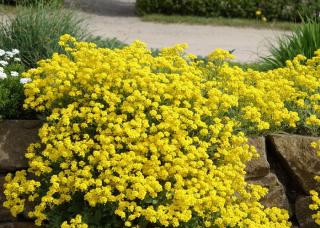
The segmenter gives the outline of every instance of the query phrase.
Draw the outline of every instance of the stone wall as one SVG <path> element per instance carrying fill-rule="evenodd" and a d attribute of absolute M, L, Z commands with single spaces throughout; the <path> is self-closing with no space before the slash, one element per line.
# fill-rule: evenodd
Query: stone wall
<path fill-rule="evenodd" d="M 308 206 L 311 200 L 308 196 L 309 190 L 314 189 L 320 190 L 313 177 L 320 174 L 320 160 L 316 155 L 315 151 L 311 149 L 310 144 L 318 138 L 294 135 L 278 134 L 275 134 L 264 137 L 250 138 L 249 143 L 255 147 L 260 154 L 259 158 L 254 159 L 247 164 L 247 173 L 246 178 L 248 182 L 262 185 L 269 188 L 269 193 L 262 199 L 262 203 L 266 206 L 270 207 L 275 206 L 289 210 L 291 220 L 296 227 L 311 228 L 318 227 L 311 218 L 312 211 L 309 210 Z M 24 153 L 29 144 L 38 140 L 37 131 L 41 125 L 41 121 L 33 121 L 20 120 L 18 121 L 4 121 L 0 123 L 0 228 L 32 228 L 35 226 L 23 214 L 17 218 L 11 217 L 9 211 L 1 206 L 4 200 L 3 190 L 4 177 L 7 173 L 27 168 L 27 163 L 24 157 Z"/>

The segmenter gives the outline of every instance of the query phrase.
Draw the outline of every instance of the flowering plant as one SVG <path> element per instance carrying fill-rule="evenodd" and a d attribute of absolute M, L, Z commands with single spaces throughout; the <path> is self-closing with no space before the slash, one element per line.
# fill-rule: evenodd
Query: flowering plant
<path fill-rule="evenodd" d="M 39 68 L 29 70 L 24 76 L 32 81 L 25 85 L 25 108 L 48 113 L 47 121 L 39 132 L 41 142 L 30 146 L 26 155 L 29 162 L 29 169 L 6 176 L 5 193 L 7 200 L 4 204 L 15 216 L 23 211 L 28 202 L 31 208 L 29 216 L 35 219 L 37 225 L 46 224 L 50 227 L 93 227 L 98 226 L 121 227 L 126 226 L 143 227 L 158 226 L 175 227 L 290 227 L 288 212 L 278 208 L 266 208 L 258 201 L 268 192 L 265 188 L 244 182 L 245 164 L 257 154 L 253 147 L 248 146 L 246 134 L 261 134 L 268 131 L 284 130 L 314 134 L 319 130 L 319 94 L 320 82 L 319 77 L 320 50 L 310 61 L 299 55 L 285 67 L 267 72 L 246 71 L 223 62 L 222 58 L 234 58 L 228 52 L 217 50 L 209 56 L 207 63 L 195 61 L 195 57 L 184 53 L 185 45 L 178 45 L 172 48 L 163 48 L 156 57 L 139 41 L 121 49 L 114 50 L 98 48 L 93 43 L 79 42 L 69 35 L 63 35 L 59 43 L 68 54 L 54 54 L 51 59 L 39 61 Z"/>
<path fill-rule="evenodd" d="M 237 102 L 237 98 L 217 89 L 213 80 L 206 80 L 204 65 L 194 61 L 194 56 L 184 54 L 184 45 L 162 49 L 158 56 L 153 56 L 143 43 L 136 42 L 126 48 L 113 50 L 97 48 L 93 43 L 78 42 L 72 37 L 64 35 L 59 42 L 70 55 L 54 54 L 52 59 L 40 61 L 38 68 L 29 70 L 24 76 L 33 80 L 25 86 L 25 107 L 48 113 L 47 121 L 39 132 L 41 143 L 31 145 L 26 155 L 29 161 L 29 169 L 6 177 L 5 194 L 8 200 L 3 204 L 15 215 L 22 212 L 27 202 L 31 203 L 30 218 L 36 218 L 36 225 L 47 224 L 51 227 L 67 227 L 108 226 L 112 227 L 135 226 L 207 227 L 216 226 L 289 227 L 288 212 L 278 208 L 266 208 L 258 201 L 268 191 L 260 186 L 246 183 L 244 179 L 245 163 L 256 154 L 255 150 L 247 144 L 247 140 L 243 133 L 237 130 L 240 123 L 226 114 Z"/>
<path fill-rule="evenodd" d="M 23 84 L 31 80 L 26 78 L 21 78 L 21 74 L 24 70 L 24 66 L 21 64 L 21 60 L 19 56 L 19 50 L 13 48 L 11 51 L 7 51 L 0 49 L 0 118 L 8 119 L 9 118 L 26 118 L 28 114 L 23 109 L 23 102 L 24 98 L 23 88 Z"/>

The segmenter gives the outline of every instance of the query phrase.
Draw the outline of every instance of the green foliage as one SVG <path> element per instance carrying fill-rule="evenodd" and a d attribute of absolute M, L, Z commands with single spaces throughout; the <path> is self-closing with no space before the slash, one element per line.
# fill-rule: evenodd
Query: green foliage
<path fill-rule="evenodd" d="M 1 3 L 3 4 L 18 5 L 29 6 L 33 6 L 43 4 L 53 4 L 62 5 L 64 2 L 64 0 L 0 0 Z"/>
<path fill-rule="evenodd" d="M 120 41 L 116 38 L 105 38 L 98 36 L 91 36 L 87 38 L 86 37 L 86 41 L 95 43 L 99 47 L 104 48 L 108 48 L 112 49 L 117 48 L 122 48 L 126 46 L 126 44 Z"/>
<path fill-rule="evenodd" d="M 69 34 L 75 37 L 79 40 L 91 41 L 95 41 L 103 47 L 107 47 L 114 48 L 123 46 L 123 44 L 115 39 L 104 39 L 90 35 L 84 22 L 84 18 L 79 16 L 76 12 L 59 7 L 57 4 L 39 4 L 39 5 L 27 7 L 18 7 L 16 15 L 0 25 L 0 47 L 7 49 L 18 48 L 21 53 L 22 62 L 29 68 L 35 67 L 37 62 L 41 59 L 46 59 L 51 57 L 54 52 L 61 52 L 62 50 L 58 43 L 60 36 L 64 34 Z"/>
<path fill-rule="evenodd" d="M 265 17 L 269 20 L 275 20 L 273 19 L 295 21 L 300 19 L 300 15 L 311 16 L 315 16 L 320 10 L 320 0 L 182 0 L 137 0 L 136 5 L 136 10 L 137 14 L 141 15 L 153 13 L 169 14 L 190 15 L 210 17 L 216 17 L 220 16 L 225 17 L 250 18 L 257 18 Z M 261 15 L 256 15 L 257 10 L 261 10 Z"/>
<path fill-rule="evenodd" d="M 309 19 L 304 23 L 300 26 L 295 29 L 292 33 L 279 38 L 277 44 L 271 44 L 270 51 L 270 55 L 266 57 L 262 57 L 262 60 L 260 65 L 263 70 L 267 70 L 281 67 L 286 65 L 286 60 L 291 60 L 300 53 L 308 58 L 314 57 L 314 52 L 320 48 L 320 24 L 318 20 Z"/>
<path fill-rule="evenodd" d="M 20 59 L 15 57 L 9 58 L 7 54 L 12 52 L 5 52 L 2 50 L 0 50 L 1 54 L 0 53 L 1 59 L 0 57 L 2 67 L 0 67 L 1 74 L 0 83 L 0 119 L 33 119 L 36 117 L 34 112 L 24 110 L 22 105 L 25 98 L 23 90 L 23 85 L 20 81 L 20 75 L 24 70 L 24 66 L 19 63 Z"/>

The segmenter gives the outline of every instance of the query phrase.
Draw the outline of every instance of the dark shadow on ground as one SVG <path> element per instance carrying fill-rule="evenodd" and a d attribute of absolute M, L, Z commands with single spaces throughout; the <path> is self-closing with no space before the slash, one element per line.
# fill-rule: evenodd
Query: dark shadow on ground
<path fill-rule="evenodd" d="M 134 11 L 135 1 L 133 0 L 65 0 L 66 5 L 82 9 L 84 11 L 97 14 L 99 15 L 110 16 L 134 16 Z"/>

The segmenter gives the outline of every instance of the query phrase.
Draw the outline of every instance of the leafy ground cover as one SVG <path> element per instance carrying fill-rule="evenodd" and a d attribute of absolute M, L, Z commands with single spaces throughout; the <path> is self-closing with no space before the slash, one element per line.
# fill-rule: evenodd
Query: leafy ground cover
<path fill-rule="evenodd" d="M 0 26 L 0 47 L 6 51 L 14 49 L 19 51 L 19 62 L 15 62 L 8 59 L 6 60 L 7 54 L 0 55 L 1 61 L 9 61 L 2 70 L 8 77 L 0 79 L 0 117 L 3 119 L 30 119 L 42 118 L 33 112 L 27 112 L 22 108 L 25 97 L 23 91 L 23 87 L 19 81 L 19 77 L 11 77 L 10 73 L 10 69 L 14 70 L 20 73 L 36 66 L 38 61 L 42 59 L 51 58 L 54 53 L 64 51 L 58 44 L 60 36 L 67 33 L 77 37 L 77 39 L 90 41 L 96 43 L 99 47 L 118 48 L 126 45 L 115 38 L 104 38 L 97 36 L 93 36 L 88 32 L 84 20 L 74 11 L 62 8 L 56 4 L 38 4 L 31 6 L 19 6 L 15 7 L 6 5 L 0 7 L 3 17 Z"/>
<path fill-rule="evenodd" d="M 121 49 L 101 49 L 92 43 L 80 42 L 67 34 L 58 42 L 68 54 L 57 53 L 50 59 L 40 61 L 38 67 L 30 70 L 22 76 L 32 80 L 25 85 L 25 107 L 49 114 L 40 132 L 41 143 L 31 145 L 26 154 L 30 166 L 27 171 L 21 171 L 6 177 L 5 192 L 7 199 L 4 205 L 15 215 L 23 212 L 26 201 L 31 201 L 34 206 L 28 214 L 38 225 L 45 224 L 51 227 L 73 227 L 109 226 L 113 227 L 138 226 L 210 227 L 214 225 L 220 227 L 250 226 L 255 227 L 290 227 L 288 212 L 277 208 L 265 208 L 258 201 L 268 191 L 260 186 L 246 183 L 244 179 L 246 161 L 257 155 L 255 150 L 247 144 L 246 136 L 262 134 L 279 130 L 317 136 L 320 126 L 320 83 L 319 76 L 320 50 L 310 60 L 300 54 L 284 67 L 266 72 L 261 72 L 229 65 L 227 61 L 234 57 L 227 51 L 218 49 L 208 56 L 208 62 L 197 60 L 195 56 L 185 54 L 183 45 L 162 49 L 156 57 L 139 41 Z M 314 210 L 318 210 L 316 193 L 312 192 L 315 200 Z"/>

